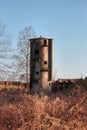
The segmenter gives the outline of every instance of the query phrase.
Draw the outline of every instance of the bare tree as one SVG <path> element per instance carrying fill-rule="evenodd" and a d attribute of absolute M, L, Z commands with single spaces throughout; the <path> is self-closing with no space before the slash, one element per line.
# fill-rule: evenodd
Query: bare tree
<path fill-rule="evenodd" d="M 8 35 L 5 34 L 5 32 L 6 26 L 1 23 L 0 24 L 0 78 L 2 81 L 3 77 L 7 77 L 6 76 L 7 73 L 6 73 L 8 69 L 9 66 L 7 62 L 10 57 L 10 54 L 9 56 L 11 42 L 9 38 L 8 39 Z"/>
<path fill-rule="evenodd" d="M 21 31 L 19 33 L 18 39 L 17 50 L 16 54 L 14 56 L 15 61 L 14 65 L 16 72 L 15 70 L 16 74 L 18 74 L 20 80 L 24 79 L 22 80 L 26 81 L 27 85 L 29 82 L 29 73 L 30 71 L 29 70 L 30 66 L 29 68 L 30 63 L 29 65 L 30 53 L 30 41 L 29 40 L 34 37 L 35 37 L 35 33 L 32 26 L 28 26 L 30 27 L 26 27 Z"/>

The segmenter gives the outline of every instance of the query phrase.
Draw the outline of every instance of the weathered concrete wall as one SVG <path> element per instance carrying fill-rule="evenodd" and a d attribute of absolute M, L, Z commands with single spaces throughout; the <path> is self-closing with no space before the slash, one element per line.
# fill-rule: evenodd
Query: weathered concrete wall
<path fill-rule="evenodd" d="M 49 83 L 49 81 L 53 80 L 52 79 L 53 71 L 53 54 L 52 49 L 53 49 L 52 45 L 53 43 L 52 39 L 42 38 L 44 37 L 38 37 L 40 38 L 31 39 L 30 42 L 30 83 L 31 87 L 35 87 L 35 84 L 39 84 L 38 86 L 42 87 L 43 89 L 47 88 L 47 87 Z"/>

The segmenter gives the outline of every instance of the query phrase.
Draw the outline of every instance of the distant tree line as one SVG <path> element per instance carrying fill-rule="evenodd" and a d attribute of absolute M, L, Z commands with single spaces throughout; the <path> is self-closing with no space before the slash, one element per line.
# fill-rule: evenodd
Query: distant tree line
<path fill-rule="evenodd" d="M 87 77 L 83 78 L 85 79 L 81 78 L 77 81 L 78 86 L 79 85 L 81 85 L 85 86 L 86 90 L 87 88 Z"/>

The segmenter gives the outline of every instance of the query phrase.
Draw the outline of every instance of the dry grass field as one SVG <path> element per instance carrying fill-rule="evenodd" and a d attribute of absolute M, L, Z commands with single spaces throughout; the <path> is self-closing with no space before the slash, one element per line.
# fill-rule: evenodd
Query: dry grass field
<path fill-rule="evenodd" d="M 0 130 L 87 130 L 87 90 L 82 86 L 78 86 L 77 88 L 73 88 L 73 89 L 70 96 L 69 96 L 65 93 L 59 92 L 47 95 L 45 94 L 33 94 L 33 95 L 26 93 L 26 91 L 22 89 L 14 88 L 4 88 L 0 90 Z"/>

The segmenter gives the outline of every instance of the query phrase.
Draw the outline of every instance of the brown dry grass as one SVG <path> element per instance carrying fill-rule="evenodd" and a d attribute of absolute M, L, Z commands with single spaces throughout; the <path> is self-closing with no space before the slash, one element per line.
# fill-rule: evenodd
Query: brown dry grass
<path fill-rule="evenodd" d="M 18 89 L 4 89 L 0 90 L 0 130 L 86 130 L 87 128 L 87 91 L 80 87 L 76 88 L 78 89 L 73 89 L 70 97 L 71 103 L 69 106 L 67 95 L 61 92 L 55 93 L 57 94 L 45 95 L 41 94 L 37 95 L 38 94 L 33 95 L 27 94 L 24 90 Z"/>

